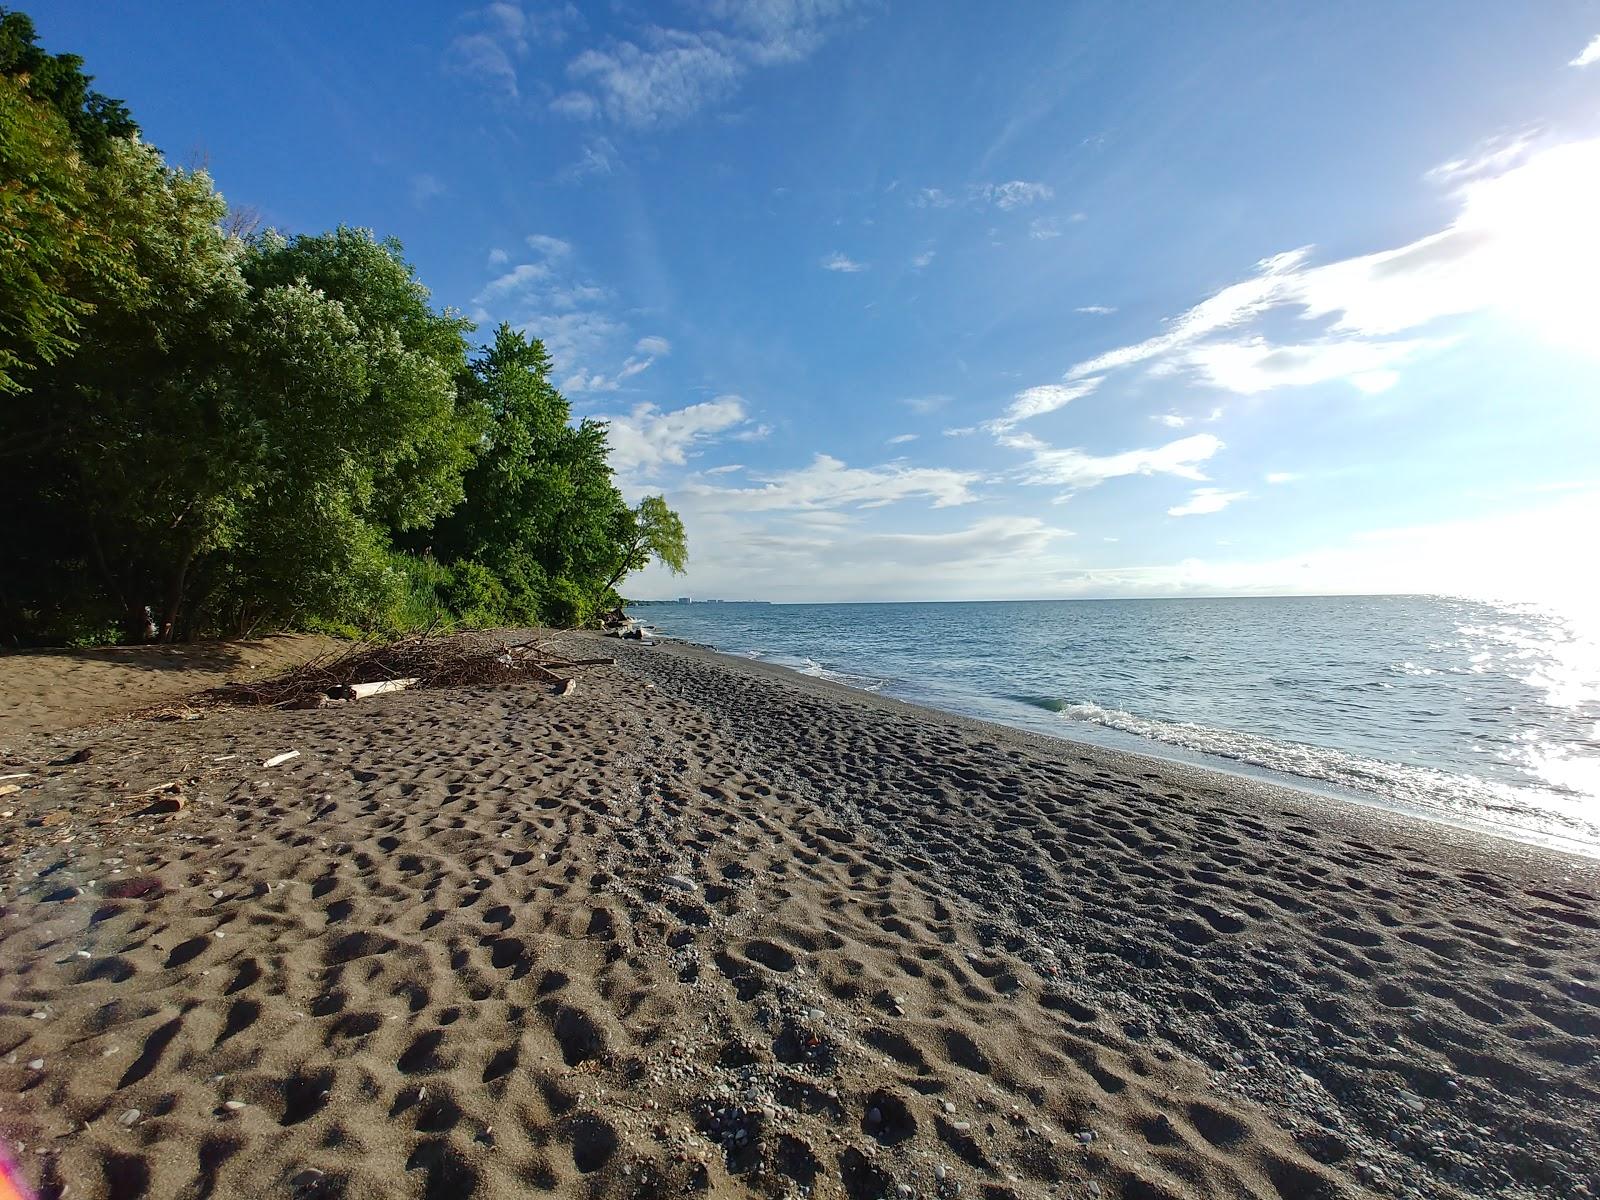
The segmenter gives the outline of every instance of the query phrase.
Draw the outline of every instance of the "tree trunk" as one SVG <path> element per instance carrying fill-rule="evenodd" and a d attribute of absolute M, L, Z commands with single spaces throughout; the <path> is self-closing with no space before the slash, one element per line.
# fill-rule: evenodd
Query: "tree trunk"
<path fill-rule="evenodd" d="M 178 616 L 181 606 L 187 574 L 197 549 L 192 541 L 185 549 L 184 554 L 169 580 L 160 635 L 161 642 L 174 642 Z"/>

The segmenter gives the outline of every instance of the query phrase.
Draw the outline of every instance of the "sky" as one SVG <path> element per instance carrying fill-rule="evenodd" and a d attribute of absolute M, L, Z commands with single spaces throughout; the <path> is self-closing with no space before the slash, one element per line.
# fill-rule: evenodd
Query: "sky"
<path fill-rule="evenodd" d="M 576 416 L 609 420 L 618 482 L 630 499 L 661 492 L 685 518 L 691 559 L 682 578 L 655 567 L 629 578 L 627 595 L 801 601 L 1428 591 L 1595 604 L 1600 503 L 1600 3 L 1455 0 L 1315 5 L 787 0 L 216 5 L 172 0 L 152 6 L 56 3 L 28 7 L 49 50 L 75 52 L 174 162 L 206 165 L 224 194 L 290 234 L 357 224 L 400 239 L 436 301 L 472 316 L 484 341 L 502 320 L 545 340 Z"/>

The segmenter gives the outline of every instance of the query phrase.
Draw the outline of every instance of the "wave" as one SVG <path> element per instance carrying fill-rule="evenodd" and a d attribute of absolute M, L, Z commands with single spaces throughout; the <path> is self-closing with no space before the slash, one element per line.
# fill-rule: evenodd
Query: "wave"
<path fill-rule="evenodd" d="M 1112 708 L 1045 697 L 1019 696 L 1014 699 L 1071 720 L 1129 734 L 1142 740 L 1322 784 L 1450 818 L 1504 825 L 1509 816 L 1519 828 L 1533 827 L 1548 835 L 1592 841 L 1595 832 L 1582 818 L 1569 819 L 1559 810 L 1564 797 L 1538 789 L 1526 789 L 1427 767 L 1385 761 L 1338 750 L 1188 722 L 1163 721 Z"/>

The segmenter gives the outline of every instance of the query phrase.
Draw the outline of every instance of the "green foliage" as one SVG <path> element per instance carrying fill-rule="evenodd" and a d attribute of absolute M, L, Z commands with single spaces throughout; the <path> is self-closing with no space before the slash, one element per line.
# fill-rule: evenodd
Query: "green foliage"
<path fill-rule="evenodd" d="M 0 393 L 0 503 L 9 518 L 0 527 L 0 635 L 9 640 L 77 640 L 117 623 L 131 640 L 302 627 L 396 631 L 446 624 L 583 623 L 616 601 L 614 585 L 653 557 L 680 571 L 684 562 L 683 525 L 657 496 L 630 510 L 612 481 L 604 425 L 572 421 L 542 344 L 504 325 L 476 358 L 468 356 L 469 321 L 435 309 L 397 243 L 355 228 L 290 238 L 271 232 L 247 241 L 227 233 L 227 207 L 204 173 L 170 169 L 117 104 L 93 93 L 77 59 L 39 51 L 27 18 L 0 10 Z"/>

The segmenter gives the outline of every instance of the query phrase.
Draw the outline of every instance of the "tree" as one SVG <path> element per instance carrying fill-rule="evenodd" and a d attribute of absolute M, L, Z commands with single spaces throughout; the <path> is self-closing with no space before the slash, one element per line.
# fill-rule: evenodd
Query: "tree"
<path fill-rule="evenodd" d="M 631 513 L 631 525 L 621 545 L 621 558 L 606 586 L 613 590 L 629 572 L 643 568 L 653 559 L 663 564 L 673 574 L 683 574 L 687 561 L 686 535 L 681 517 L 667 506 L 663 496 L 650 496 L 643 499 Z"/>
<path fill-rule="evenodd" d="M 550 360 L 541 342 L 503 324 L 473 365 L 462 391 L 478 411 L 483 431 L 475 463 L 465 479 L 466 501 L 433 531 L 433 550 L 456 565 L 459 589 L 451 604 L 458 611 L 489 612 L 498 600 L 500 620 L 580 623 L 603 603 L 606 575 L 615 559 L 617 539 L 629 513 L 611 478 L 604 425 L 589 420 L 571 425 L 569 404 L 549 381 Z M 488 568 L 501 589 L 497 594 L 474 582 L 485 578 L 466 564 Z"/>

